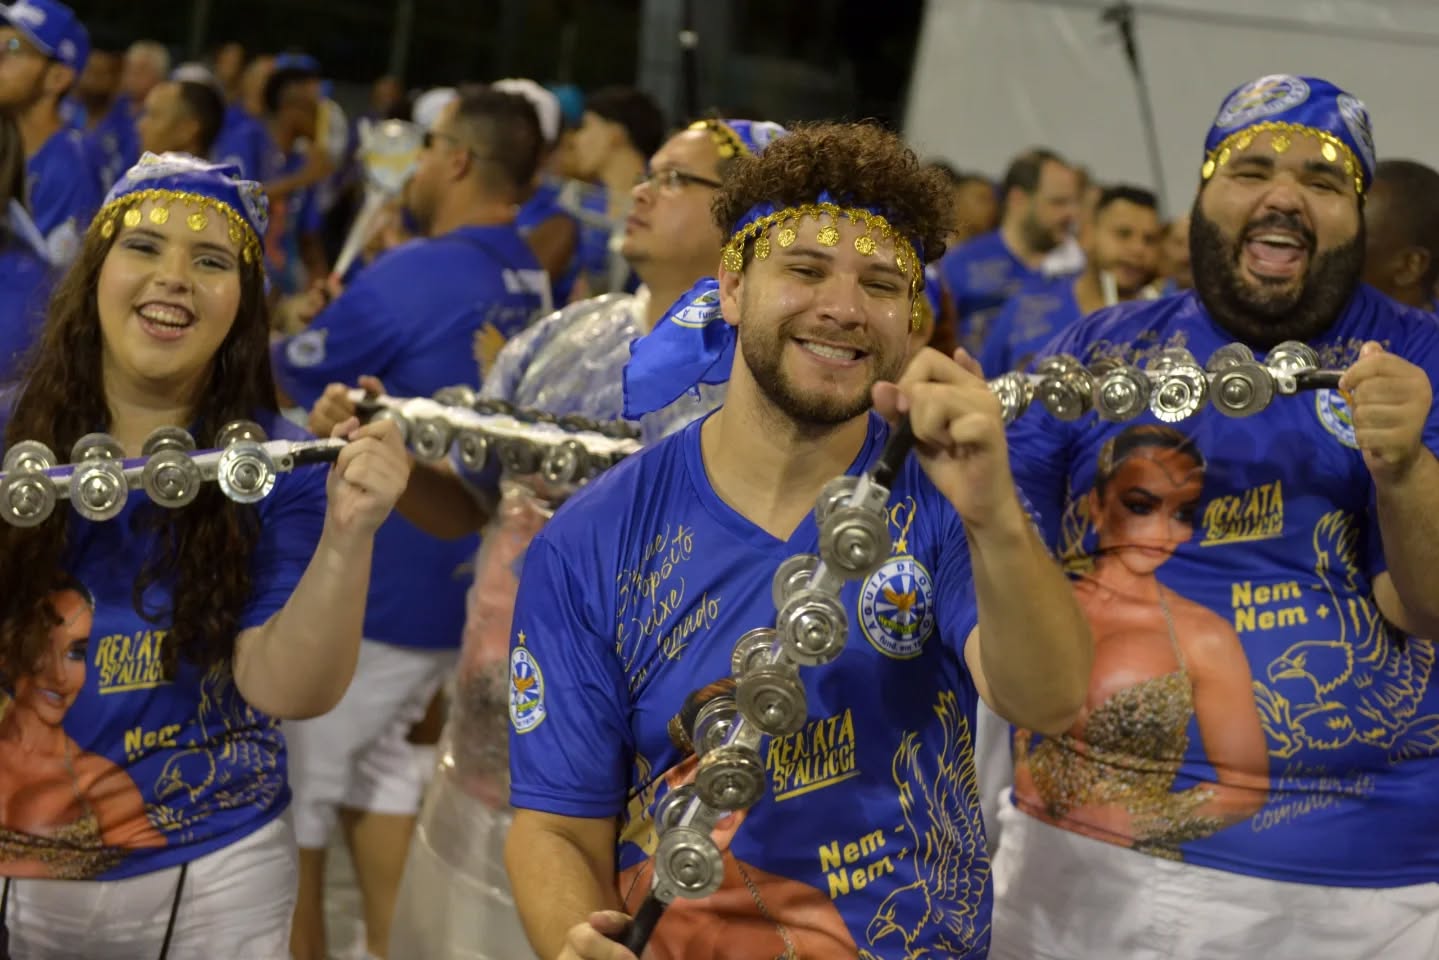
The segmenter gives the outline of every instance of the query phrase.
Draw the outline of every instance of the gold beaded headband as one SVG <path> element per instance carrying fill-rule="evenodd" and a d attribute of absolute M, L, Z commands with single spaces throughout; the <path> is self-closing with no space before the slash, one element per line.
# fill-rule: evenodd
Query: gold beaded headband
<path fill-rule="evenodd" d="M 833 219 L 844 217 L 864 228 L 865 233 L 855 238 L 854 249 L 863 256 L 874 256 L 881 242 L 893 242 L 895 265 L 910 278 L 911 308 L 911 328 L 918 331 L 922 323 L 923 270 L 912 242 L 892 226 L 884 216 L 862 208 L 843 207 L 827 201 L 779 209 L 747 223 L 730 237 L 723 250 L 722 265 L 729 273 L 743 272 L 745 247 L 752 241 L 755 260 L 766 260 L 772 251 L 769 229 L 779 225 L 773 241 L 782 249 L 791 246 L 797 238 L 796 228 L 803 218 L 827 216 Z M 832 222 L 820 227 L 815 240 L 823 247 L 836 247 L 840 240 L 840 232 Z"/>
<path fill-rule="evenodd" d="M 1244 128 L 1229 135 L 1209 152 L 1201 170 L 1202 179 L 1207 182 L 1219 168 L 1228 164 L 1234 152 L 1241 152 L 1249 148 L 1259 134 L 1267 132 L 1272 133 L 1270 145 L 1274 152 L 1281 155 L 1289 150 L 1296 136 L 1306 136 L 1321 142 L 1321 154 L 1326 161 L 1336 164 L 1342 158 L 1345 175 L 1353 180 L 1357 195 L 1364 195 L 1365 173 L 1351 147 L 1333 133 L 1312 126 L 1280 121 L 1265 121 Z"/>
<path fill-rule="evenodd" d="M 192 231 L 201 232 L 207 228 L 212 214 L 223 216 L 228 223 L 228 237 L 240 250 L 243 261 L 248 264 L 261 262 L 262 253 L 259 239 L 253 228 L 232 206 L 208 195 L 162 188 L 153 188 L 126 193 L 104 206 L 92 221 L 91 228 L 107 239 L 114 235 L 119 225 L 133 229 L 142 223 L 141 205 L 150 201 L 155 202 L 148 214 L 150 223 L 164 225 L 171 215 L 171 205 L 186 205 L 194 209 L 186 216 L 186 224 Z"/>
<path fill-rule="evenodd" d="M 689 130 L 704 130 L 709 133 L 719 156 L 724 159 L 751 154 L 750 149 L 730 126 L 719 120 L 699 120 L 690 125 Z"/>

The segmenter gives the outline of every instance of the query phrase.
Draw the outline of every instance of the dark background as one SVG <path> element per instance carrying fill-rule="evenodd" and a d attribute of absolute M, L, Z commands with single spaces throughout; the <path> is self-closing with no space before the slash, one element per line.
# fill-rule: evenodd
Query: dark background
<path fill-rule="evenodd" d="M 238 41 L 251 52 L 303 51 L 318 58 L 327 76 L 353 99 L 367 84 L 399 63 L 407 87 L 419 88 L 506 76 L 528 76 L 545 83 L 571 82 L 586 90 L 614 83 L 646 86 L 674 115 L 684 112 L 675 24 L 681 22 L 687 6 L 700 21 L 699 108 L 741 109 L 779 121 L 823 117 L 877 117 L 897 126 L 901 120 L 911 61 L 922 15 L 923 0 L 614 0 L 127 0 L 70 0 L 100 48 L 121 49 L 136 39 L 154 39 L 169 46 L 176 62 L 205 56 L 222 42 Z M 408 37 L 397 10 L 411 9 Z"/>

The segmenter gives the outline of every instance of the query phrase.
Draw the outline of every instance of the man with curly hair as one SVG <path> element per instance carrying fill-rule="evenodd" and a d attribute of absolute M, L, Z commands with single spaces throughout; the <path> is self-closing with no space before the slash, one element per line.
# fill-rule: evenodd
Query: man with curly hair
<path fill-rule="evenodd" d="M 655 806 L 696 769 L 686 717 L 727 686 L 736 639 L 775 622 L 771 577 L 784 559 L 818 550 L 812 507 L 827 481 L 869 469 L 886 443 L 890 421 L 907 415 L 918 445 L 895 479 L 889 514 L 895 552 L 870 578 L 845 586 L 840 596 L 852 625 L 841 657 L 804 673 L 808 714 L 801 729 L 765 745 L 766 796 L 716 825 L 724 882 L 708 899 L 674 901 L 657 925 L 646 958 L 983 956 L 989 947 L 990 884 L 969 736 L 980 697 L 1012 722 L 1062 730 L 1080 711 L 1090 640 L 1064 576 L 1041 544 L 1010 475 L 999 407 L 972 359 L 913 347 L 925 261 L 941 255 L 947 230 L 947 185 L 894 135 L 870 125 L 819 124 L 800 127 L 756 157 L 737 158 L 712 207 L 727 241 L 717 279 L 698 284 L 635 349 L 626 377 L 626 416 L 641 416 L 702 383 L 729 382 L 722 407 L 608 472 L 569 501 L 530 545 L 522 573 L 510 654 L 511 800 L 517 811 L 505 854 L 519 912 L 540 957 L 632 960 L 633 954 L 613 940 L 654 883 Z"/>

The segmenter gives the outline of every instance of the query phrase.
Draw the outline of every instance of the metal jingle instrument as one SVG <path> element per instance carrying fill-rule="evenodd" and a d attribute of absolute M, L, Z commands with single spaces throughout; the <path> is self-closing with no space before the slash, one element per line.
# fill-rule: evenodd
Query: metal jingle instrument
<path fill-rule="evenodd" d="M 783 561 L 777 570 L 772 580 L 772 600 L 776 609 L 782 608 L 795 593 L 807 584 L 820 563 L 820 557 L 814 554 L 796 554 Z M 737 677 L 742 671 L 735 669 L 734 673 Z M 768 632 L 773 640 L 773 630 Z M 741 646 L 745 638 L 741 637 Z M 741 648 L 737 644 L 736 651 Z"/>
<path fill-rule="evenodd" d="M 460 386 L 438 390 L 432 398 L 401 398 L 376 396 L 352 389 L 350 396 L 361 416 L 367 419 L 388 418 L 398 421 L 418 459 L 439 461 L 453 449 L 466 470 L 480 472 L 496 460 L 504 471 L 516 476 L 538 475 L 554 486 L 581 485 L 640 448 L 635 427 L 621 421 L 602 423 L 575 414 L 559 417 L 544 411 L 518 409 L 503 400 L 476 397 L 472 388 Z"/>
<path fill-rule="evenodd" d="M 217 482 L 226 496 L 239 502 L 256 502 L 273 490 L 275 475 L 312 464 L 333 462 L 347 441 L 335 439 L 305 441 L 267 440 L 261 427 L 247 420 L 227 424 L 216 437 L 224 443 L 220 448 L 196 451 L 192 437 L 180 429 L 165 428 L 152 434 L 143 447 L 154 452 L 145 457 L 123 458 L 123 450 L 114 438 L 104 434 L 87 434 L 71 448 L 80 460 L 61 465 L 47 448 L 32 441 L 19 442 L 7 453 L 4 472 L 0 474 L 0 519 L 17 527 L 35 527 L 51 516 L 58 500 L 69 500 L 78 514 L 96 522 L 111 519 L 123 510 L 129 491 L 138 484 L 159 507 L 179 508 L 193 501 L 202 482 Z"/>
<path fill-rule="evenodd" d="M 773 660 L 773 652 L 775 648 L 776 633 L 772 627 L 759 627 L 746 632 L 736 644 L 731 656 L 731 674 L 738 679 L 742 679 L 758 668 L 769 665 Z"/>

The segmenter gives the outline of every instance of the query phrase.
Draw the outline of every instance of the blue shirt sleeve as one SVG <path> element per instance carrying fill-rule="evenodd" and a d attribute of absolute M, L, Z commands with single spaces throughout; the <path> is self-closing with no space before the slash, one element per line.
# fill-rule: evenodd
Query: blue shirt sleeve
<path fill-rule="evenodd" d="M 91 161 L 90 152 L 82 150 L 68 150 L 63 153 L 53 150 L 45 150 L 46 163 L 42 169 L 33 171 L 30 203 L 32 216 L 37 228 L 44 237 L 52 262 L 62 265 L 67 264 L 78 254 L 80 240 L 101 204 L 100 171 Z"/>
<path fill-rule="evenodd" d="M 938 495 L 937 499 L 942 509 L 943 551 L 937 565 L 935 581 L 941 601 L 937 614 L 939 630 L 944 642 L 961 656 L 968 637 L 980 624 L 970 550 L 962 519 L 944 497 Z M 1022 489 L 1017 489 L 1018 501 L 1036 529 L 1040 530 L 1040 518 Z"/>
<path fill-rule="evenodd" d="M 608 818 L 624 809 L 629 783 L 630 750 L 603 749 L 602 744 L 631 744 L 627 686 L 608 631 L 601 628 L 598 615 L 584 599 L 608 581 L 599 570 L 586 577 L 579 576 L 542 533 L 528 548 L 520 581 L 510 650 L 510 740 L 511 802 L 515 807 L 574 817 Z"/>
<path fill-rule="evenodd" d="M 1008 300 L 999 314 L 991 324 L 985 338 L 979 359 L 983 371 L 987 378 L 994 378 L 1012 370 L 1013 358 L 1010 344 L 1014 321 L 1014 316 L 1018 309 L 1020 298 L 1016 297 Z"/>
<path fill-rule="evenodd" d="M 390 359 L 398 353 L 403 332 L 400 325 L 373 284 L 373 274 L 369 270 L 317 315 L 308 329 L 276 343 L 271 351 L 276 382 L 296 404 L 310 409 L 329 383 L 355 384 L 361 375 L 373 375 L 384 379 Z"/>
<path fill-rule="evenodd" d="M 242 613 L 239 626 L 241 630 L 260 626 L 282 608 L 296 588 L 314 553 L 321 533 L 326 507 L 327 466 L 315 466 L 278 477 L 276 487 L 265 501 L 261 519 L 261 535 L 251 562 L 251 599 Z"/>

